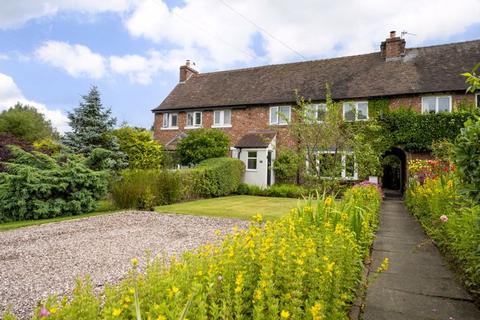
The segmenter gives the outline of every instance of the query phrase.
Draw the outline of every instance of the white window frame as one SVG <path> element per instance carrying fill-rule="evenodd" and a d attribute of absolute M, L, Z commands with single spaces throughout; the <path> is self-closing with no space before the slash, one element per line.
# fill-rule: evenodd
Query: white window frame
<path fill-rule="evenodd" d="M 162 126 L 161 130 L 174 130 L 178 129 L 178 122 L 179 120 L 178 113 L 163 113 L 162 116 Z M 176 116 L 177 122 L 176 126 L 173 126 L 172 123 L 172 116 Z"/>
<path fill-rule="evenodd" d="M 232 110 L 230 109 L 223 109 L 221 110 L 214 110 L 213 113 L 213 123 L 212 128 L 228 128 L 232 127 Z M 225 123 L 225 111 L 229 111 L 230 113 L 230 123 Z M 220 121 L 219 123 L 215 123 L 215 114 L 218 113 L 220 114 L 219 119 L 220 117 Z"/>
<path fill-rule="evenodd" d="M 476 93 L 475 96 L 475 106 L 478 108 L 480 108 L 480 93 Z"/>
<path fill-rule="evenodd" d="M 258 169 L 258 151 L 253 150 L 251 151 L 246 151 L 247 153 L 247 162 L 246 171 L 257 171 Z M 255 169 L 253 169 L 249 168 L 249 160 L 252 160 L 255 159 Z M 252 153 L 250 152 L 255 153 L 255 157 L 250 157 L 249 153 Z"/>
<path fill-rule="evenodd" d="M 422 96 L 422 97 L 421 104 L 422 102 L 421 108 L 422 110 L 422 114 L 427 114 L 431 112 L 427 112 L 425 106 L 424 101 L 425 103 L 425 99 L 431 98 L 435 98 L 435 113 L 439 113 L 438 108 L 439 102 L 438 104 L 439 98 L 448 98 L 449 100 L 449 108 L 447 112 L 451 113 L 452 111 L 452 96 L 450 95 L 439 95 L 437 96 Z"/>
<path fill-rule="evenodd" d="M 369 119 L 369 106 L 368 101 L 349 101 L 343 103 L 342 113 L 343 115 L 343 120 L 346 121 L 352 122 L 357 121 L 368 121 Z M 358 114 L 357 109 L 358 111 L 358 105 L 362 103 L 362 105 L 364 102 L 367 106 L 366 114 L 366 118 L 364 119 L 358 119 Z M 346 112 L 346 107 L 348 106 L 352 106 L 355 111 L 355 119 L 353 120 L 347 120 L 345 116 Z"/>
<path fill-rule="evenodd" d="M 313 103 L 315 104 L 310 104 L 308 108 L 311 109 L 306 112 L 310 112 L 312 117 L 311 117 L 313 121 L 314 118 L 317 123 L 321 123 L 325 120 L 319 120 L 318 117 L 320 108 L 321 109 L 323 109 L 326 114 L 327 110 L 327 106 L 326 103 Z"/>
<path fill-rule="evenodd" d="M 322 179 L 329 179 L 338 178 L 342 180 L 358 180 L 358 165 L 356 161 L 355 160 L 355 155 L 354 157 L 354 175 L 352 176 L 347 176 L 346 163 L 347 165 L 347 156 L 355 154 L 352 152 L 347 152 L 337 151 L 336 153 L 341 154 L 341 159 L 342 165 L 341 176 L 339 177 L 335 177 L 321 176 Z M 330 150 L 322 150 L 324 151 L 319 151 L 315 153 L 315 155 L 322 154 L 335 154 L 335 152 L 336 151 Z M 318 156 L 315 161 L 316 163 L 317 168 L 317 172 L 318 172 L 320 163 Z M 308 173 L 308 171 L 310 164 L 307 158 L 306 160 L 306 169 Z"/>
<path fill-rule="evenodd" d="M 186 113 L 186 124 L 185 129 L 190 129 L 201 128 L 202 126 L 203 120 L 203 116 L 202 111 L 191 111 Z M 200 123 L 195 123 L 195 122 L 197 118 L 196 115 L 199 114 L 200 114 Z M 190 124 L 189 125 L 188 120 L 190 114 L 192 118 L 192 124 Z"/>
<path fill-rule="evenodd" d="M 288 123 L 291 119 L 291 106 L 287 105 L 282 105 L 280 106 L 274 106 L 270 107 L 269 118 L 269 124 L 272 125 L 288 125 Z M 287 119 L 283 119 L 285 118 L 280 116 L 280 109 L 282 108 L 288 108 L 288 115 Z M 276 112 L 276 116 L 274 121 L 272 121 L 272 114 Z"/>

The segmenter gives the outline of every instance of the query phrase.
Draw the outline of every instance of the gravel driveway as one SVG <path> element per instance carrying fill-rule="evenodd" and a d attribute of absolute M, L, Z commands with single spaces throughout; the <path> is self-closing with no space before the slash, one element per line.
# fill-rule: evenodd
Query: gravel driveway
<path fill-rule="evenodd" d="M 137 256 L 141 262 L 148 250 L 153 255 L 160 254 L 177 255 L 186 250 L 193 249 L 214 239 L 214 232 L 218 229 L 225 233 L 230 231 L 234 224 L 244 228 L 249 222 L 233 219 L 165 214 L 158 214 L 150 212 L 124 212 L 17 229 L 10 231 L 0 232 L 0 311 L 3 311 L 8 304 L 12 304 L 15 314 L 21 319 L 30 318 L 38 301 L 46 298 L 50 292 L 61 295 L 68 294 L 72 291 L 77 276 L 91 275 L 94 287 L 100 287 L 105 283 L 119 282 L 131 267 L 131 259 Z"/>

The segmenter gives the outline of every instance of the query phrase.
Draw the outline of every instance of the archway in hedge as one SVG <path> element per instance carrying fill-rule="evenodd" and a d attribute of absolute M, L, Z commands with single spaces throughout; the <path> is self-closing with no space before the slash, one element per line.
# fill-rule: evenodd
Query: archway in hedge
<path fill-rule="evenodd" d="M 382 187 L 388 189 L 397 190 L 402 193 L 406 190 L 407 174 L 407 155 L 401 148 L 393 147 L 383 155 L 383 166 Z"/>

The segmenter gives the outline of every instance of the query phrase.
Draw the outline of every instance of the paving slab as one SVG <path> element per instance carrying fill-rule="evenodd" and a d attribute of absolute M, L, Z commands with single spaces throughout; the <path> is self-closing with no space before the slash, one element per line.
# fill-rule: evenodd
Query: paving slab
<path fill-rule="evenodd" d="M 417 220 L 408 213 L 402 201 L 397 198 L 387 197 L 382 205 L 380 226 L 372 250 L 372 260 L 368 286 L 363 311 L 360 315 L 360 319 L 371 320 L 387 320 L 405 319 L 418 320 L 422 319 L 469 320 L 480 320 L 480 311 L 448 266 L 436 247 L 424 232 Z M 389 258 L 389 269 L 381 274 L 374 273 L 385 258 Z"/>

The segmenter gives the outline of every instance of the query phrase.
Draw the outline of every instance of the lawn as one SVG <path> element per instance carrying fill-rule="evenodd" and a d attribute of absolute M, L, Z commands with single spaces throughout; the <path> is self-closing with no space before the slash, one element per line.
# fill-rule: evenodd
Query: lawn
<path fill-rule="evenodd" d="M 118 210 L 111 201 L 107 200 L 100 200 L 97 205 L 97 209 L 93 212 L 72 216 L 64 216 L 46 219 L 30 220 L 9 222 L 0 224 L 0 232 L 28 226 L 39 225 L 47 223 L 57 222 L 94 216 L 114 212 Z"/>
<path fill-rule="evenodd" d="M 211 216 L 232 217 L 244 219 L 249 219 L 254 215 L 258 213 L 262 214 L 267 219 L 277 219 L 290 211 L 290 209 L 297 207 L 298 202 L 303 200 L 288 198 L 282 198 L 264 197 L 240 195 L 236 196 L 230 196 L 218 198 L 199 200 L 180 203 L 156 207 L 154 211 L 165 213 L 172 213 Z"/>

